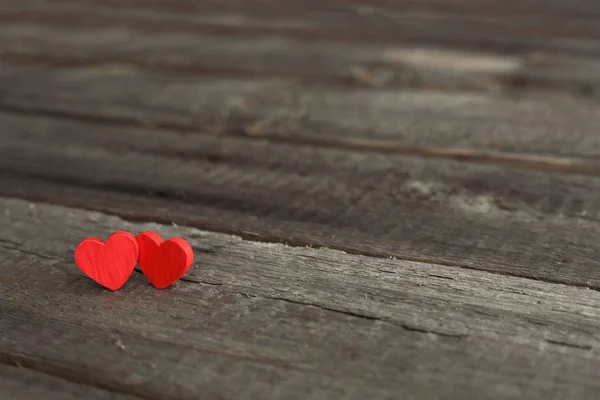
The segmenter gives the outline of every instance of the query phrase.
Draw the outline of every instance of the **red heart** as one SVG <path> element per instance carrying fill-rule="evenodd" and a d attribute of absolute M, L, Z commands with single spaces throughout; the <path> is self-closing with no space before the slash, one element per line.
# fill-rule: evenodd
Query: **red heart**
<path fill-rule="evenodd" d="M 193 252 L 191 246 L 184 240 L 180 238 L 172 238 L 164 242 L 159 235 L 150 231 L 139 233 L 136 237 L 139 249 L 138 264 L 143 273 L 154 287 L 161 289 L 171 285 L 188 271 L 193 261 Z"/>
<path fill-rule="evenodd" d="M 111 290 L 115 291 L 122 287 L 129 277 L 132 272 L 138 257 L 138 246 L 134 236 L 128 232 L 118 231 L 109 236 L 104 244 L 99 238 L 87 238 L 81 241 L 75 249 L 74 254 L 75 263 L 82 272 L 99 284 Z"/>

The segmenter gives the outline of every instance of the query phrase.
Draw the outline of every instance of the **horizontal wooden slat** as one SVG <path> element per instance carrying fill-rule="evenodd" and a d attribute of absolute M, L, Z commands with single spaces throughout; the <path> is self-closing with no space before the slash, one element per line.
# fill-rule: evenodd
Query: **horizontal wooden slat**
<path fill-rule="evenodd" d="M 332 250 L 300 248 L 243 241 L 236 237 L 156 224 L 133 224 L 100 214 L 0 198 L 0 260 L 0 288 L 2 296 L 0 359 L 46 372 L 154 399 L 236 398 L 327 399 L 390 398 L 402 393 L 404 399 L 432 398 L 463 399 L 467 397 L 505 398 L 593 398 L 598 389 L 599 311 L 600 292 L 436 265 L 355 256 Z M 162 292 L 150 287 L 141 274 L 135 274 L 118 294 L 106 291 L 81 276 L 71 261 L 73 246 L 85 235 L 104 237 L 118 228 L 135 233 L 149 228 L 166 237 L 182 236 L 191 242 L 197 259 L 185 280 Z"/>
<path fill-rule="evenodd" d="M 136 396 L 128 396 L 92 387 L 70 382 L 56 377 L 26 369 L 22 367 L 13 367 L 0 364 L 0 398 L 8 400 L 36 400 L 40 399 L 57 400 L 93 399 L 104 400 L 132 400 L 139 398 Z"/>
<path fill-rule="evenodd" d="M 597 157 L 600 153 L 600 140 L 597 132 L 600 126 L 600 108 L 594 103 L 543 96 L 519 98 L 464 93 L 330 88 L 295 83 L 287 80 L 246 78 L 201 79 L 181 77 L 168 77 L 131 70 L 126 66 L 107 65 L 96 68 L 66 69 L 51 70 L 34 68 L 27 69 L 4 67 L 0 72 L 0 107 L 6 110 L 95 120 L 99 122 L 117 122 L 146 126 L 162 126 L 201 133 L 244 135 L 250 137 L 305 141 L 315 144 L 357 147 L 403 153 L 415 151 L 444 157 L 444 149 L 457 150 L 456 156 L 485 158 L 485 153 L 497 153 L 489 158 L 511 153 L 535 155 Z"/>
<path fill-rule="evenodd" d="M 593 69 L 596 65 L 594 60 L 564 61 L 568 71 L 559 71 L 557 79 L 544 77 L 521 78 L 521 66 L 525 61 L 517 57 L 497 57 L 485 54 L 405 48 L 385 48 L 369 45 L 295 41 L 275 36 L 228 38 L 218 36 L 167 32 L 161 35 L 118 28 L 99 28 L 80 33 L 35 25 L 19 26 L 3 25 L 0 29 L 0 47 L 3 63 L 60 66 L 91 66 L 101 64 L 132 64 L 133 68 L 151 70 L 166 73 L 191 75 L 287 77 L 325 84 L 383 87 L 426 87 L 454 89 L 501 90 L 506 86 L 526 86 L 559 87 L 577 93 L 595 91 Z M 575 73 L 568 68 L 576 68 Z M 583 74 L 583 80 L 577 77 Z"/>
<path fill-rule="evenodd" d="M 67 7 L 88 9 L 103 8 L 122 11 L 132 11 L 145 13 L 160 12 L 166 15 L 174 15 L 187 16 L 191 14 L 225 12 L 247 15 L 303 15 L 321 11 L 341 11 L 360 13 L 383 11 L 393 13 L 398 11 L 415 12 L 428 12 L 435 15 L 466 15 L 490 19 L 504 17 L 539 18 L 562 17 L 563 22 L 580 19 L 590 19 L 600 14 L 600 8 L 595 0 L 578 0 L 565 3 L 560 0 L 546 0 L 541 7 L 539 0 L 528 0 L 517 2 L 498 2 L 494 0 L 462 0 L 450 3 L 440 0 L 339 0 L 334 3 L 324 3 L 318 0 L 308 0 L 300 3 L 294 2 L 283 4 L 274 0 L 212 0 L 199 2 L 194 0 L 175 0 L 168 2 L 156 0 L 57 0 L 50 2 L 46 0 L 25 0 L 17 4 L 3 0 L 6 9 L 16 9 L 20 3 L 47 9 L 57 8 L 62 9 Z"/>
<path fill-rule="evenodd" d="M 75 14 L 81 19 L 63 25 L 78 26 L 83 22 L 95 27 L 108 15 L 119 22 L 128 21 L 134 26 L 144 27 L 143 21 L 160 20 L 159 28 L 177 31 L 212 27 L 233 28 L 223 32 L 234 34 L 243 30 L 263 32 L 269 28 L 277 28 L 279 33 L 301 38 L 378 43 L 416 40 L 431 45 L 450 43 L 474 46 L 477 42 L 495 50 L 499 47 L 542 47 L 554 44 L 564 51 L 577 51 L 588 40 L 600 37 L 600 31 L 594 20 L 600 13 L 598 6 L 591 0 L 578 4 L 560 2 L 546 3 L 541 8 L 538 1 L 501 4 L 494 2 L 460 1 L 452 3 L 414 1 L 390 2 L 338 1 L 333 4 L 315 0 L 282 4 L 276 1 L 171 1 L 88 1 L 66 0 L 50 1 L 24 0 L 18 3 L 3 0 L 0 4 L 4 3 L 3 16 L 12 17 L 8 22 L 33 20 L 37 23 L 61 20 L 60 15 L 67 16 Z M 99 19 L 85 18 L 95 12 Z M 362 30 L 352 29 L 360 23 Z M 178 19 L 180 24 L 171 23 Z"/>
<path fill-rule="evenodd" d="M 560 26 L 565 19 L 534 23 L 555 31 L 554 35 L 532 31 L 530 20 L 503 18 L 477 20 L 460 14 L 438 17 L 422 12 L 357 12 L 354 7 L 340 10 L 306 6 L 294 7 L 281 17 L 275 16 L 282 7 L 275 4 L 256 10 L 246 18 L 243 11 L 225 8 L 219 13 L 214 4 L 206 11 L 201 7 L 179 16 L 153 11 L 130 11 L 66 3 L 35 2 L 18 7 L 13 5 L 0 13 L 0 45 L 4 62 L 37 63 L 56 65 L 85 65 L 103 63 L 132 63 L 141 68 L 192 74 L 233 74 L 238 75 L 289 76 L 321 82 L 356 83 L 373 86 L 434 87 L 491 91 L 534 88 L 563 90 L 580 95 L 595 96 L 598 91 L 599 45 L 600 29 L 589 19 L 573 21 L 570 26 Z"/>
<path fill-rule="evenodd" d="M 113 212 L 127 217 L 174 222 L 228 232 L 250 232 L 267 238 L 299 244 L 332 246 L 354 252 L 436 262 L 598 288 L 600 283 L 596 258 L 600 213 L 599 193 L 600 177 L 562 175 L 467 164 L 457 162 L 369 153 L 361 153 L 233 138 L 222 138 L 157 130 L 105 127 L 87 123 L 46 119 L 3 117 L 0 147 L 1 194 Z"/>

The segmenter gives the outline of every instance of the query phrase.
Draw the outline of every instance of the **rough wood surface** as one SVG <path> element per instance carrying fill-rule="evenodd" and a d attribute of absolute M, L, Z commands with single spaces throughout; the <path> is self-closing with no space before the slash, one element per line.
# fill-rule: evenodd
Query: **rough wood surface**
<path fill-rule="evenodd" d="M 599 390 L 600 292 L 592 290 L 431 264 L 356 256 L 333 250 L 302 248 L 245 241 L 240 238 L 188 228 L 149 224 L 134 224 L 96 213 L 2 198 L 0 202 L 0 291 L 3 311 L 0 315 L 0 360 L 69 379 L 151 399 L 240 398 L 324 399 L 395 398 L 401 392 L 406 399 L 523 398 L 566 398 L 593 399 Z M 137 232 L 150 228 L 166 237 L 176 235 L 188 239 L 196 251 L 196 262 L 185 278 L 169 290 L 156 291 L 137 273 L 117 294 L 100 288 L 77 271 L 71 259 L 73 246 L 82 236 L 95 235 L 103 237 L 118 228 Z"/>
<path fill-rule="evenodd" d="M 100 400 L 134 400 L 138 397 L 120 394 L 113 392 L 67 381 L 57 377 L 38 372 L 22 367 L 11 366 L 0 364 L 0 397 L 4 400 L 37 400 L 41 399 L 56 400 L 79 400 L 83 399 Z"/>
<path fill-rule="evenodd" d="M 302 245 L 330 246 L 364 254 L 422 260 L 598 288 L 600 284 L 600 265 L 597 260 L 600 212 L 599 177 L 516 170 L 457 162 L 354 152 L 246 140 L 242 138 L 221 138 L 156 130 L 139 130 L 41 118 L 5 117 L 0 119 L 3 139 L 0 143 L 0 194 L 112 212 L 128 218 L 180 223 L 198 227 Z"/>

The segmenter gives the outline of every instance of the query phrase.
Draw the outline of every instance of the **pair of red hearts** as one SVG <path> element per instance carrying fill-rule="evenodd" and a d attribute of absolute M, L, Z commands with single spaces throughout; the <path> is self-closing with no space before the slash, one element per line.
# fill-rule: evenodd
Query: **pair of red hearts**
<path fill-rule="evenodd" d="M 111 290 L 115 291 L 122 287 L 129 277 L 137 263 L 144 274 L 153 286 L 160 289 L 164 288 L 172 284 L 187 272 L 193 261 L 193 252 L 191 246 L 184 240 L 180 238 L 172 238 L 164 242 L 159 235 L 148 230 L 135 236 L 127 232 L 119 231 L 110 235 L 104 243 L 99 238 L 87 238 L 81 241 L 75 249 L 74 254 L 75 263 L 82 272 L 99 284 Z"/>

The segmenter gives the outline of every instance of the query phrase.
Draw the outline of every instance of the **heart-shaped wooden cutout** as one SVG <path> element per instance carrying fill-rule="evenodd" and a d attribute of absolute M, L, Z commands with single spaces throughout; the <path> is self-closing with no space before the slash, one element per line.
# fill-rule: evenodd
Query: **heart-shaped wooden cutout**
<path fill-rule="evenodd" d="M 74 250 L 74 259 L 77 266 L 82 272 L 99 284 L 111 290 L 115 291 L 122 287 L 131 274 L 135 266 L 138 256 L 138 247 L 136 239 L 132 234 L 122 231 L 118 231 L 109 236 L 105 242 L 97 238 L 87 238 L 81 241 Z"/>
<path fill-rule="evenodd" d="M 165 241 L 157 234 L 150 231 L 139 233 L 136 237 L 139 249 L 138 264 L 143 273 L 154 287 L 161 289 L 171 285 L 188 271 L 193 261 L 193 251 L 190 245 L 184 240 L 180 238 L 172 238 Z"/>

